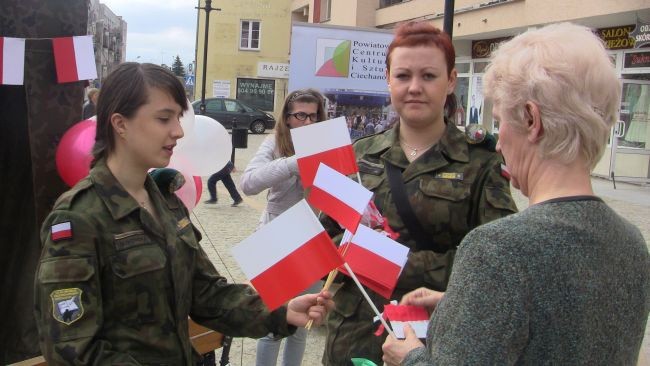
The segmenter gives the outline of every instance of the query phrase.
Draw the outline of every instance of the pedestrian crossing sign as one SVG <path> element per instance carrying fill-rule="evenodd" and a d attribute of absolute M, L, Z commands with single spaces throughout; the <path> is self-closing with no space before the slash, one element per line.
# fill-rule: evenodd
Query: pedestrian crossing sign
<path fill-rule="evenodd" d="M 185 76 L 185 85 L 188 86 L 193 86 L 195 82 L 194 77 L 194 75 L 189 75 Z"/>

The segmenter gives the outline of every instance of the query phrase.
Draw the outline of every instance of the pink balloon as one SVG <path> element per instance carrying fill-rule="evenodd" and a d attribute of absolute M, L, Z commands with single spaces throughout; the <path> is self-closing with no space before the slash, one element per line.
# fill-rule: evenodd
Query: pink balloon
<path fill-rule="evenodd" d="M 89 119 L 78 122 L 66 131 L 58 145 L 56 151 L 56 165 L 59 175 L 66 184 L 71 187 L 89 174 L 90 164 L 92 160 L 92 149 L 95 142 L 96 128 L 96 122 Z"/>
<path fill-rule="evenodd" d="M 185 179 L 185 184 L 179 189 L 175 193 L 184 204 L 187 208 L 190 213 L 198 202 L 197 197 L 197 189 L 194 177 L 182 171 L 180 171 L 183 175 Z"/>
<path fill-rule="evenodd" d="M 194 204 L 198 204 L 200 200 L 202 192 L 202 181 L 200 176 L 193 176 L 196 189 L 196 203 Z"/>

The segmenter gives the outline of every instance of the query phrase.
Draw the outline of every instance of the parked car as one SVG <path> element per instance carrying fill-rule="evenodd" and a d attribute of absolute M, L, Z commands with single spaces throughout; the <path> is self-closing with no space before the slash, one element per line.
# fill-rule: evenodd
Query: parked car
<path fill-rule="evenodd" d="M 246 127 L 253 133 L 258 134 L 264 133 L 268 129 L 273 129 L 276 123 L 274 117 L 270 114 L 248 105 L 238 100 L 225 98 L 206 98 L 205 101 L 206 108 L 205 115 L 214 119 L 221 123 L 225 128 L 230 129 L 236 122 L 237 128 Z M 199 110 L 201 101 L 197 100 L 192 103 L 195 114 L 199 114 Z"/>

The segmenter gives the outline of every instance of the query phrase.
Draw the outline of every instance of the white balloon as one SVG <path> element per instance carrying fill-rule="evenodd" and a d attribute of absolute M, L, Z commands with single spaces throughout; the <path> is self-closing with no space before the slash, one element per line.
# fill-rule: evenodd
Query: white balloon
<path fill-rule="evenodd" d="M 223 168 L 230 159 L 232 148 L 232 144 L 231 137 L 223 126 L 215 120 L 209 117 L 202 115 L 196 115 L 194 119 L 194 128 L 191 134 L 187 134 L 180 140 L 185 140 L 182 144 L 178 143 L 171 160 L 170 166 L 180 167 L 183 172 L 196 176 L 208 176 L 213 174 Z"/>
<path fill-rule="evenodd" d="M 195 121 L 195 117 L 194 110 L 190 101 L 187 99 L 188 109 L 183 111 L 183 115 L 180 119 L 181 126 L 186 137 L 187 136 L 192 135 L 194 130 Z M 177 142 L 179 146 L 184 144 L 188 140 L 182 139 Z"/>

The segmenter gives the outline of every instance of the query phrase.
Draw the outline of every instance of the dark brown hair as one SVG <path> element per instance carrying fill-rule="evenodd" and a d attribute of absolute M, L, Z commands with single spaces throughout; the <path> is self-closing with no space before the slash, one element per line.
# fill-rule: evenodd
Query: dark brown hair
<path fill-rule="evenodd" d="M 128 62 L 119 65 L 106 79 L 102 86 L 97 103 L 97 123 L 95 143 L 92 151 L 93 157 L 91 168 L 98 161 L 105 158 L 112 153 L 115 147 L 115 138 L 110 120 L 114 113 L 118 113 L 127 118 L 132 118 L 140 107 L 148 102 L 149 94 L 149 88 L 157 88 L 169 94 L 182 110 L 186 110 L 188 106 L 183 85 L 171 71 L 157 65 L 145 63 L 143 64 Z"/>
<path fill-rule="evenodd" d="M 325 98 L 318 90 L 309 88 L 307 89 L 301 89 L 291 92 L 285 99 L 279 122 L 276 127 L 275 132 L 276 146 L 281 156 L 284 157 L 294 156 L 295 152 L 291 137 L 287 120 L 288 118 L 288 114 L 292 112 L 293 104 L 294 102 L 305 103 L 313 103 L 318 105 L 317 114 L 317 123 L 326 119 L 325 104 Z"/>

